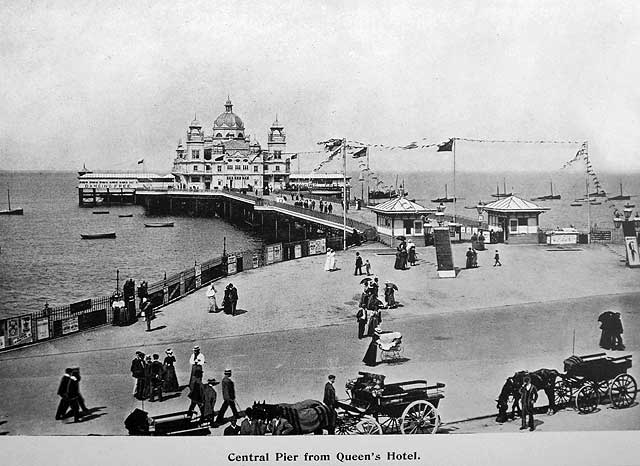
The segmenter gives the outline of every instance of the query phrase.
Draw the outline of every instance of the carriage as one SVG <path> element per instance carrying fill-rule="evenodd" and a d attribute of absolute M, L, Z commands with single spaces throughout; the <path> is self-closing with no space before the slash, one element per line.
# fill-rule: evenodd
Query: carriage
<path fill-rule="evenodd" d="M 635 379 L 626 372 L 632 365 L 632 356 L 628 355 L 614 358 L 606 356 L 606 352 L 581 356 L 571 356 L 564 361 L 565 374 L 560 374 L 555 383 L 555 400 L 557 405 L 566 405 L 573 401 L 577 410 L 581 413 L 590 413 L 596 410 L 601 400 L 608 398 L 614 408 L 627 408 L 635 402 L 637 386 Z"/>
<path fill-rule="evenodd" d="M 425 380 L 417 380 L 388 384 L 384 383 L 385 375 L 363 372 L 359 372 L 359 378 L 347 381 L 346 388 L 349 399 L 337 401 L 336 434 L 373 434 L 394 433 L 411 434 L 436 433 L 441 421 L 438 409 L 439 402 L 444 396 L 444 382 L 429 386 Z"/>

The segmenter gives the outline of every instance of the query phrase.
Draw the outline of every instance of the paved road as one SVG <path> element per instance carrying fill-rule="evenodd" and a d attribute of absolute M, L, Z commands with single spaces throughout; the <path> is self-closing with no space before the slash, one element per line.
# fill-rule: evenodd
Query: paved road
<path fill-rule="evenodd" d="M 415 317 L 387 312 L 383 327 L 403 333 L 407 361 L 396 365 L 381 364 L 373 371 L 385 374 L 390 382 L 424 377 L 430 383 L 438 381 L 447 383 L 446 398 L 442 400 L 441 414 L 444 421 L 453 421 L 495 412 L 495 399 L 506 377 L 521 369 L 534 370 L 543 367 L 562 369 L 562 360 L 571 354 L 574 328 L 576 337 L 575 354 L 597 353 L 599 332 L 595 318 L 604 308 L 616 308 L 624 314 L 626 348 L 637 358 L 640 292 L 467 311 L 451 312 Z M 0 426 L 0 430 L 13 434 L 124 434 L 122 420 L 132 409 L 141 405 L 131 397 L 133 380 L 129 372 L 132 347 L 105 350 L 86 348 L 76 352 L 40 356 L 18 352 L 3 355 L 0 374 L 0 411 L 7 422 Z M 241 336 L 211 337 L 198 341 L 207 359 L 205 375 L 220 378 L 225 367 L 233 368 L 239 404 L 244 407 L 259 399 L 275 402 L 302 400 L 310 397 L 321 398 L 326 375 L 330 372 L 336 373 L 339 396 L 346 380 L 355 377 L 359 370 L 368 370 L 361 362 L 368 340 L 357 340 L 355 322 L 304 329 L 296 329 Z M 62 368 L 71 364 L 79 365 L 83 371 L 82 389 L 90 407 L 98 408 L 90 419 L 78 424 L 53 421 L 57 401 L 55 391 Z M 609 410 L 586 417 L 566 414 L 568 421 L 558 425 L 557 430 L 573 430 L 587 423 L 584 430 L 597 429 L 598 423 L 608 418 L 611 428 L 640 429 L 640 418 L 637 406 L 626 410 Z M 178 358 L 178 379 L 183 383 L 187 381 L 189 367 L 186 360 L 193 342 L 182 339 L 171 344 Z M 152 415 L 187 409 L 186 390 L 181 396 L 159 403 L 144 403 Z M 483 431 L 482 422 L 451 430 L 467 432 Z M 100 330 L 82 336 L 102 342 Z M 168 340 L 162 346 L 148 347 L 150 351 L 163 352 Z M 308 309 L 309 320 L 322 310 Z M 215 318 L 232 318 L 217 314 Z M 634 367 L 630 372 L 638 379 Z"/>

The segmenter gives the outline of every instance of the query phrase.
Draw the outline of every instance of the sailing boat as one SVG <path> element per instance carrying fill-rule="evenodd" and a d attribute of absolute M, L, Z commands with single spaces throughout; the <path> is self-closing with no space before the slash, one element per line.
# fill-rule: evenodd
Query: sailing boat
<path fill-rule="evenodd" d="M 431 202 L 438 203 L 450 203 L 454 202 L 454 198 L 448 196 L 447 188 L 447 184 L 445 184 L 445 195 L 446 196 L 433 199 L 431 199 Z"/>
<path fill-rule="evenodd" d="M 0 215 L 23 215 L 23 208 L 16 208 L 12 209 L 11 207 L 10 198 L 10 191 L 11 190 L 7 189 L 8 207 L 8 209 L 2 210 L 0 210 Z"/>
<path fill-rule="evenodd" d="M 622 183 L 620 183 L 620 195 L 618 195 L 608 198 L 608 200 L 630 200 L 631 196 L 629 195 L 623 195 L 623 192 Z"/>
<path fill-rule="evenodd" d="M 557 194 L 553 195 L 553 185 L 551 180 L 550 185 L 550 190 L 551 194 L 547 195 L 545 195 L 533 198 L 530 200 L 543 200 L 541 201 L 548 200 L 557 200 L 561 199 L 561 195 Z"/>
<path fill-rule="evenodd" d="M 492 197 L 501 198 L 509 197 L 513 195 L 513 193 L 507 193 L 506 190 L 506 180 L 507 179 L 503 180 L 504 186 L 504 192 L 502 193 L 499 192 L 499 185 L 497 185 L 497 189 L 496 194 L 491 194 Z"/>

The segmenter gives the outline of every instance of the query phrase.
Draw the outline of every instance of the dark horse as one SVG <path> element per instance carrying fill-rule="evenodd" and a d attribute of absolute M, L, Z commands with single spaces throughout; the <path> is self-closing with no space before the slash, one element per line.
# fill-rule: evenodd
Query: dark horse
<path fill-rule="evenodd" d="M 523 371 L 517 372 L 511 377 L 507 378 L 504 384 L 497 400 L 498 415 L 495 421 L 500 423 L 505 422 L 508 418 L 514 419 L 516 415 L 521 415 L 521 410 L 519 405 L 520 395 L 520 389 L 523 385 L 525 376 L 530 376 L 532 385 L 538 390 L 543 390 L 548 398 L 549 405 L 548 414 L 553 414 L 556 412 L 555 393 L 555 383 L 556 379 L 559 375 L 558 371 L 551 369 L 540 369 L 534 372 Z M 508 405 L 509 397 L 513 397 L 513 403 L 510 416 L 508 416 Z"/>
<path fill-rule="evenodd" d="M 325 429 L 330 435 L 335 433 L 336 413 L 322 402 L 314 400 L 306 400 L 297 403 L 289 404 L 285 403 L 279 404 L 270 404 L 254 402 L 252 410 L 259 416 L 263 416 L 267 423 L 276 416 L 281 408 L 284 417 L 291 423 L 294 429 L 293 434 L 298 435 L 312 433 L 321 435 Z"/>

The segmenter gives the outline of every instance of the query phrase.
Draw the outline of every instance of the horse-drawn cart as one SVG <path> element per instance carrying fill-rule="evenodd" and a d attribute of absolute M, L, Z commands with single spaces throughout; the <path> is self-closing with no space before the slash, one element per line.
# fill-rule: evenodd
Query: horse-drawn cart
<path fill-rule="evenodd" d="M 388 384 L 384 383 L 385 375 L 363 372 L 359 372 L 359 378 L 347 381 L 346 387 L 349 398 L 338 402 L 338 414 L 336 422 L 336 434 L 373 434 L 394 433 L 411 434 L 436 433 L 440 424 L 440 416 L 437 408 L 444 395 L 445 384 L 439 383 L 429 386 L 425 380 L 417 380 Z"/>
<path fill-rule="evenodd" d="M 632 356 L 628 355 L 614 358 L 606 356 L 606 352 L 582 356 L 571 356 L 564 361 L 565 374 L 560 374 L 555 385 L 555 393 L 556 403 L 560 405 L 567 405 L 573 400 L 578 411 L 582 413 L 589 413 L 595 411 L 602 398 L 608 398 L 614 408 L 624 408 L 629 406 L 635 401 L 637 386 L 635 379 L 626 372 L 632 365 Z"/>

